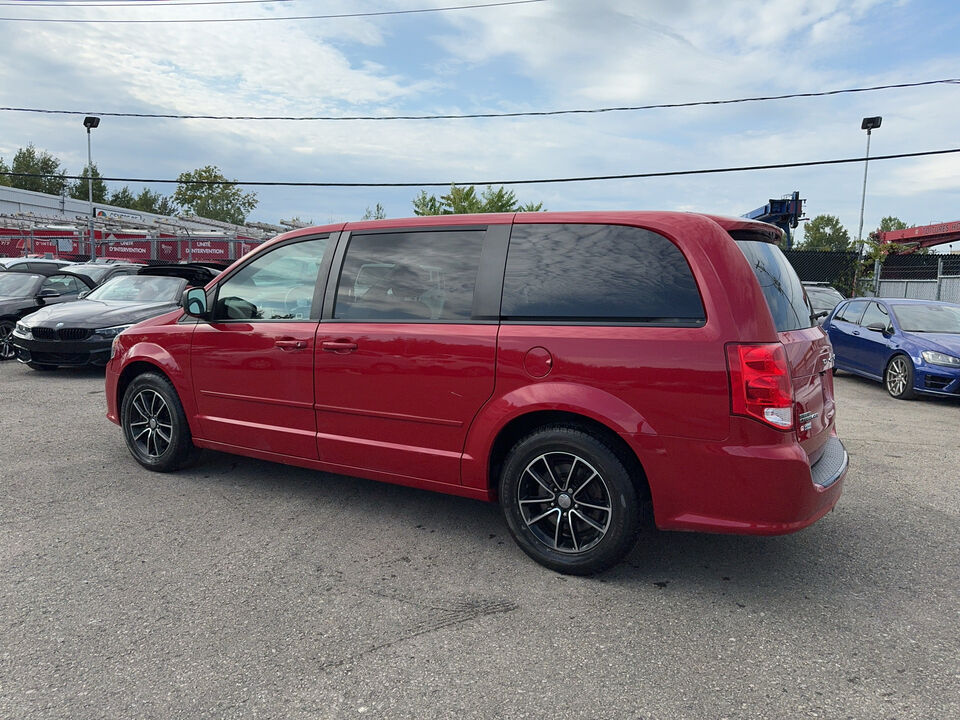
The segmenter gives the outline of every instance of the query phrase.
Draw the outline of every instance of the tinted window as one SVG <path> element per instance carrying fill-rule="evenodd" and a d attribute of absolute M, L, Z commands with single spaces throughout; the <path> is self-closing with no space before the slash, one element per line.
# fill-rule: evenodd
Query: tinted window
<path fill-rule="evenodd" d="M 702 302 L 690 268 L 679 249 L 663 236 L 646 230 L 625 226 L 564 224 L 560 225 L 517 225 L 512 229 L 504 279 L 502 315 L 507 319 L 606 320 L 630 320 L 672 324 L 699 324 L 705 317 Z"/>
<path fill-rule="evenodd" d="M 890 321 L 889 316 L 885 309 L 876 303 L 870 302 L 860 324 L 865 327 L 871 324 L 880 323 L 886 327 L 890 325 Z"/>
<path fill-rule="evenodd" d="M 806 286 L 806 291 L 810 302 L 813 308 L 816 312 L 827 311 L 831 311 L 836 305 L 845 299 L 838 291 L 831 287 L 816 287 Z"/>
<path fill-rule="evenodd" d="M 406 321 L 415 320 L 461 322 L 470 320 L 474 292 L 484 234 L 483 230 L 459 230 L 398 233 L 378 233 L 354 235 L 350 239 L 338 285 L 334 314 L 336 319 L 355 320 Z"/>
<path fill-rule="evenodd" d="M 811 317 L 812 309 L 808 304 L 799 278 L 778 246 L 767 242 L 748 240 L 738 240 L 737 244 L 750 263 L 767 303 L 776 328 L 780 332 L 810 327 L 812 323 Z"/>
<path fill-rule="evenodd" d="M 866 301 L 855 301 L 847 304 L 836 314 L 836 319 L 854 323 L 858 323 L 865 309 Z"/>
<path fill-rule="evenodd" d="M 256 257 L 219 285 L 214 315 L 216 320 L 308 320 L 314 313 L 314 296 L 319 269 L 329 239 L 325 237 L 280 246 Z"/>

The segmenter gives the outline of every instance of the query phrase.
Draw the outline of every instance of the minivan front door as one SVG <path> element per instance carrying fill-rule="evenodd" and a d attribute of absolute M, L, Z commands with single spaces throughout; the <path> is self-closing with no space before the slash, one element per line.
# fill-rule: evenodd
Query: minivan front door
<path fill-rule="evenodd" d="M 313 376 L 314 346 L 329 237 L 285 243 L 254 258 L 218 284 L 210 323 L 199 322 L 192 336 L 191 367 L 196 402 L 204 439 L 217 443 L 301 458 L 316 459 L 315 426 L 313 403 Z"/>

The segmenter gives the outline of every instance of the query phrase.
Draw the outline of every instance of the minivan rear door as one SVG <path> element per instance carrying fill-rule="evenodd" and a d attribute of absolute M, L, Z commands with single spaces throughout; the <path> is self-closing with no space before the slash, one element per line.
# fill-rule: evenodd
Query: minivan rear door
<path fill-rule="evenodd" d="M 752 234 L 730 231 L 741 250 L 747 258 L 757 278 L 777 330 L 779 339 L 785 349 L 792 378 L 796 402 L 796 433 L 812 464 L 818 460 L 828 439 L 835 414 L 832 377 L 833 355 L 830 343 L 822 329 L 811 318 L 812 311 L 800 281 L 789 262 L 776 244 Z"/>

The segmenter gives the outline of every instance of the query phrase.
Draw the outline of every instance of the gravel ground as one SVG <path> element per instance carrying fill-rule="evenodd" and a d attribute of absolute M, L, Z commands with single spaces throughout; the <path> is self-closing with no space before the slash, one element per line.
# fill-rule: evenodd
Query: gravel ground
<path fill-rule="evenodd" d="M 42 374 L 10 362 L 0 364 L 0 718 L 542 718 L 960 718 L 960 402 L 948 400 L 893 401 L 878 384 L 848 376 L 837 377 L 840 433 L 852 457 L 845 493 L 835 511 L 807 530 L 779 539 L 648 532 L 624 564 L 597 578 L 564 577 L 537 566 L 515 546 L 495 505 L 207 452 L 197 466 L 174 475 L 148 474 L 128 456 L 119 429 L 104 419 L 103 372 L 75 369 Z"/>

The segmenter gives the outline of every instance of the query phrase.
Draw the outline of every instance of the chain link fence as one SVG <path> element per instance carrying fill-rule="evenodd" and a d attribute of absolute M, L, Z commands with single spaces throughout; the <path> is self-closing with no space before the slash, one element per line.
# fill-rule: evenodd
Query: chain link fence
<path fill-rule="evenodd" d="M 960 303 L 960 255 L 939 255 L 935 254 L 923 255 L 912 254 L 910 255 L 892 255 L 887 257 L 880 268 L 877 280 L 877 294 L 884 297 L 923 299 Z"/>
<path fill-rule="evenodd" d="M 825 251 L 785 250 L 785 255 L 797 273 L 801 281 L 823 283 L 833 286 L 845 296 L 849 297 L 853 295 L 853 287 L 858 257 L 856 252 Z M 860 283 L 862 290 L 864 283 Z"/>

